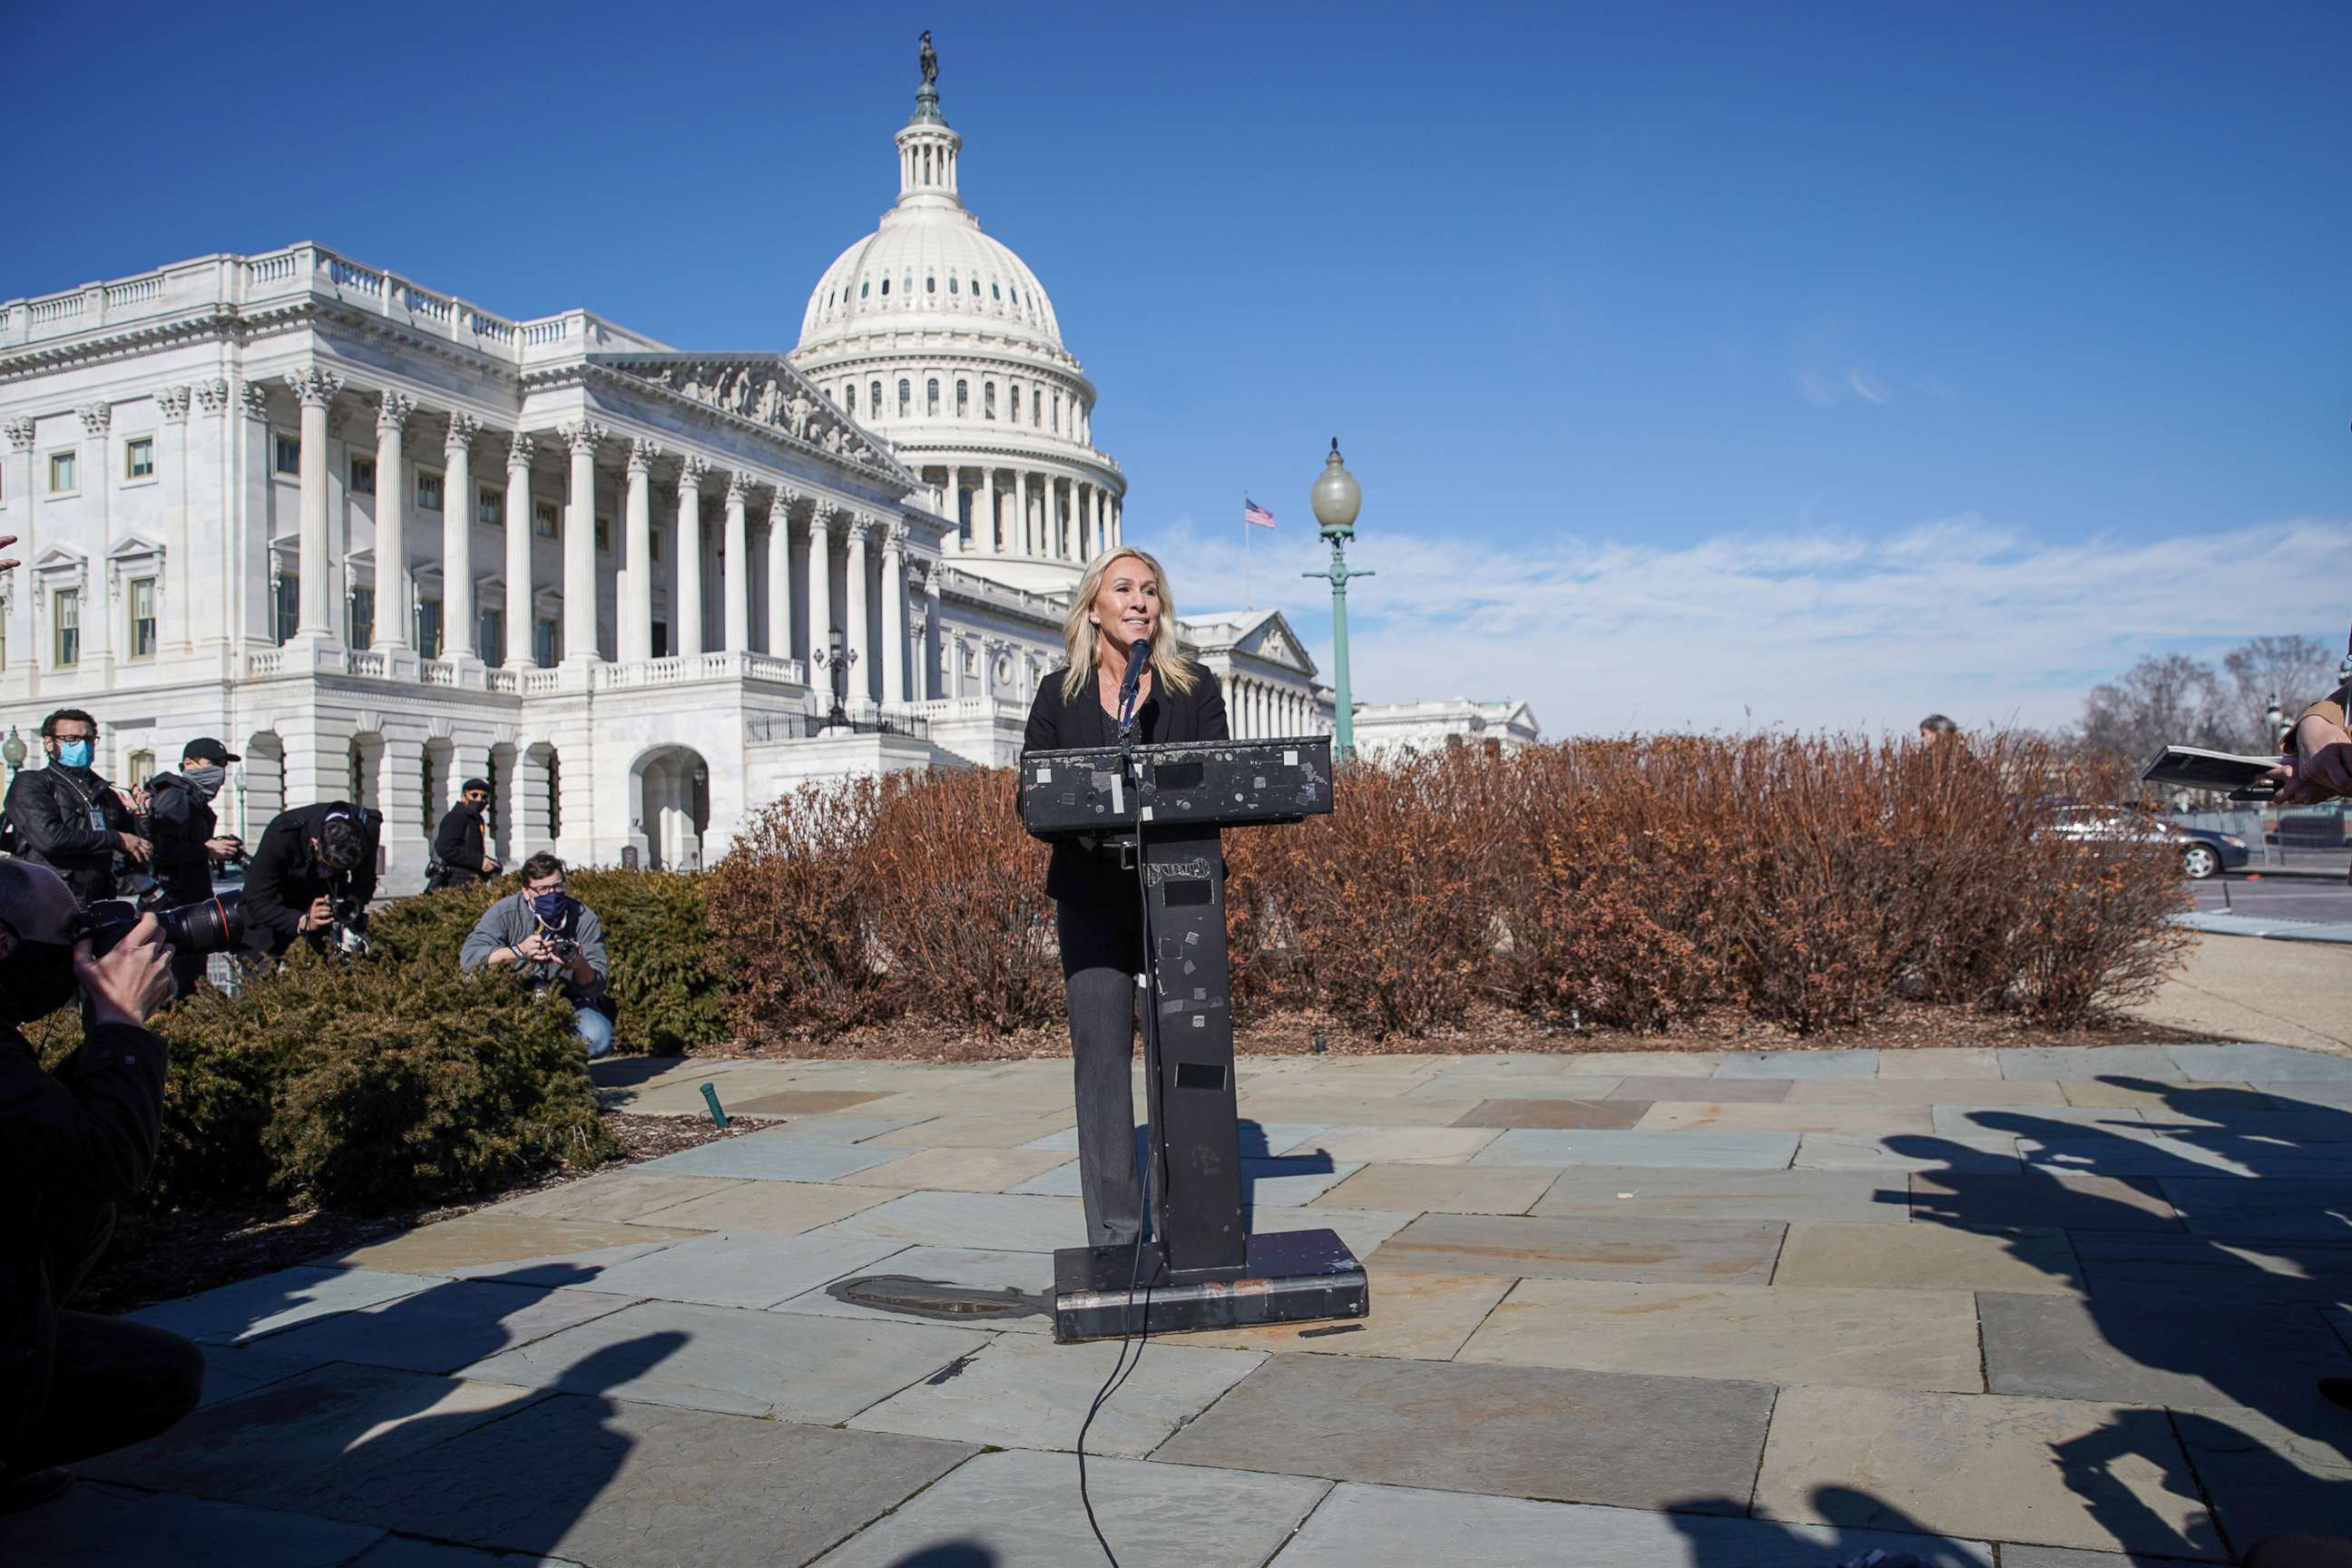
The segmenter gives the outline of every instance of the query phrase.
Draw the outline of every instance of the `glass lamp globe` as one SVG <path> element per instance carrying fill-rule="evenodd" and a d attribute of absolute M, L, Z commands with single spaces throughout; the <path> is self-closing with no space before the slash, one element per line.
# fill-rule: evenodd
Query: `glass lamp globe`
<path fill-rule="evenodd" d="M 1360 487 L 1345 467 L 1335 437 L 1324 469 L 1313 486 L 1310 495 L 1311 508 L 1326 538 L 1352 538 L 1361 499 Z"/>
<path fill-rule="evenodd" d="M 4 760 L 12 768 L 22 766 L 30 750 L 16 727 L 11 726 L 5 740 L 0 742 L 0 760 Z"/>

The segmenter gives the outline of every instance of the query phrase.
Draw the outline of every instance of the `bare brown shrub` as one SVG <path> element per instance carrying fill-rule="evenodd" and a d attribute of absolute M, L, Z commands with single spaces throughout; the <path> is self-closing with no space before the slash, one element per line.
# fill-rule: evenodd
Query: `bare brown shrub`
<path fill-rule="evenodd" d="M 871 844 L 881 795 L 879 781 L 868 778 L 804 785 L 760 811 L 740 830 L 734 847 L 709 875 L 706 897 L 713 942 L 731 980 L 730 1019 L 739 1038 L 769 1042 L 800 1035 L 827 1035 L 887 1014 L 881 971 L 866 936 L 860 860 Z"/>

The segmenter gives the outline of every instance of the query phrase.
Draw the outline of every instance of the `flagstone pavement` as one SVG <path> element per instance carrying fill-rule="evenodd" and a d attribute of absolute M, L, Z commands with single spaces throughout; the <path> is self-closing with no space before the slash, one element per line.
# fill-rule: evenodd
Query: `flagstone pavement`
<path fill-rule="evenodd" d="M 2232 1562 L 2269 1534 L 2352 1528 L 2352 1415 L 2318 1398 L 2315 1381 L 2352 1367 L 2352 1058 L 2271 1045 L 2029 1049 L 1252 1058 L 1241 1073 L 1253 1227 L 1335 1226 L 1370 1264 L 1373 1310 L 1362 1323 L 1154 1337 L 1088 1433 L 1086 1472 L 1101 1527 L 1126 1564 L 1343 1568 L 1444 1563 L 1831 1568 L 1876 1548 L 1944 1568 Z M 201 1340 L 211 1363 L 205 1405 L 163 1439 L 90 1464 L 66 1500 L 0 1524 L 0 1562 L 215 1563 L 257 1568 L 824 1564 L 825 1568 L 1062 1568 L 1102 1561 L 1079 1502 L 1076 1438 L 1117 1347 L 1051 1342 L 1049 1251 L 1079 1239 L 1067 1064 L 635 1061 L 597 1067 L 606 1100 L 653 1114 L 702 1115 L 705 1082 L 740 1119 L 740 1134 L 137 1314 Z"/>

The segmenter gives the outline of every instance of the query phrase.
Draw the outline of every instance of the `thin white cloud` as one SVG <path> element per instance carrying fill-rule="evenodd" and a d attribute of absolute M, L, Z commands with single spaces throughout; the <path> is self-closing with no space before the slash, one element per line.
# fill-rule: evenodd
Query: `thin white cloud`
<path fill-rule="evenodd" d="M 1894 392 L 1860 367 L 1855 367 L 1848 373 L 1847 382 L 1856 395 L 1874 405 L 1884 405 L 1894 401 Z"/>
<path fill-rule="evenodd" d="M 1973 721 L 2064 722 L 2078 718 L 2083 693 L 2147 651 L 2216 646 L 2263 632 L 2306 630 L 2342 624 L 2348 607 L 2340 583 L 2308 565 L 2352 553 L 2352 521 L 2306 519 L 2155 541 L 2028 538 L 1970 515 L 1927 522 L 1885 540 L 1822 532 L 1724 535 L 1674 548 L 1570 538 L 1521 549 L 1386 531 L 1360 542 L 1350 561 L 1380 574 L 1349 589 L 1354 683 L 1360 700 L 1460 696 L 1528 698 L 1550 733 L 1678 726 L 1897 729 L 1935 710 Z M 1311 533 L 1260 539 L 1251 560 L 1258 602 L 1286 608 L 1327 658 L 1326 590 L 1296 575 L 1326 563 Z M 1239 603 L 1239 544 L 1180 530 L 1160 541 L 1182 604 Z M 2264 584 L 2260 594 L 2223 591 L 2223 582 Z"/>

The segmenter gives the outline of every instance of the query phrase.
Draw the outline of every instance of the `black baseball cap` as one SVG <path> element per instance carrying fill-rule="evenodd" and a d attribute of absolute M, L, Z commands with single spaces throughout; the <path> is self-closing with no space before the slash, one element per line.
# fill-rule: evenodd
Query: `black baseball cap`
<path fill-rule="evenodd" d="M 183 758 L 192 757 L 222 765 L 241 761 L 240 755 L 227 751 L 219 740 L 208 737 L 199 737 L 188 742 L 183 749 Z"/>
<path fill-rule="evenodd" d="M 461 786 L 459 794 L 479 791 L 485 794 L 494 794 L 490 781 L 480 777 L 475 777 L 465 780 Z"/>

